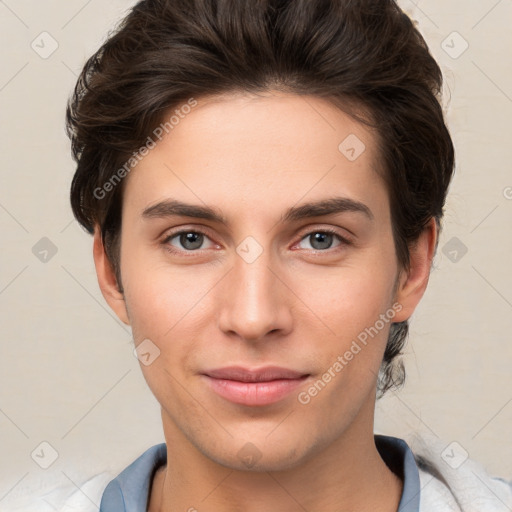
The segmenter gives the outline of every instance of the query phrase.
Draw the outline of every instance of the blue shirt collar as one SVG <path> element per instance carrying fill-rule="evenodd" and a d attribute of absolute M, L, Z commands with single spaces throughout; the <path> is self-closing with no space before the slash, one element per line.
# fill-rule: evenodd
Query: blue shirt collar
<path fill-rule="evenodd" d="M 397 512 L 419 512 L 420 502 L 420 481 L 418 468 L 413 453 L 405 441 L 395 437 L 376 434 L 374 435 L 376 446 L 381 456 L 391 470 L 397 474 L 403 481 L 403 489 L 401 498 Z"/>

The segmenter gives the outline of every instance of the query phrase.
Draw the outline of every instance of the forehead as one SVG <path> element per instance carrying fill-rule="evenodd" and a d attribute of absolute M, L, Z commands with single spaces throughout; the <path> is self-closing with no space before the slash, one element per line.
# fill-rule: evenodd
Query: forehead
<path fill-rule="evenodd" d="M 326 100 L 315 97 L 273 92 L 258 95 L 235 93 L 197 99 L 194 107 L 181 110 L 177 107 L 168 113 L 168 119 L 173 118 L 172 127 L 139 162 L 129 175 L 124 200 L 136 204 L 140 211 L 152 202 L 170 196 L 181 195 L 183 199 L 206 203 L 223 201 L 226 208 L 238 201 L 244 202 L 247 208 L 253 207 L 262 210 L 282 204 L 285 198 L 294 203 L 306 196 L 311 200 L 335 192 L 361 201 L 363 196 L 383 194 L 384 185 L 375 166 L 379 162 L 375 133 Z"/>

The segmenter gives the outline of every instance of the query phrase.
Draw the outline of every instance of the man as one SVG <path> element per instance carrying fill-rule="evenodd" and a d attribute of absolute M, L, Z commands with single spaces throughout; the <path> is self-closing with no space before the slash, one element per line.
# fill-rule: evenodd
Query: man
<path fill-rule="evenodd" d="M 403 370 L 397 358 L 407 336 L 408 320 L 424 294 L 437 244 L 446 194 L 453 171 L 453 147 L 438 100 L 443 77 L 419 33 L 393 1 L 298 0 L 294 1 L 187 0 L 138 2 L 118 30 L 86 64 L 68 109 L 68 126 L 78 166 L 70 196 L 76 217 L 94 236 L 94 257 L 99 284 L 106 301 L 121 320 L 131 326 L 144 377 L 161 406 L 165 442 L 150 449 L 104 489 L 101 512 L 239 511 L 382 511 L 455 510 L 470 506 L 434 466 L 413 454 L 403 439 L 373 435 L 375 399 L 403 381 Z M 489 483 L 501 498 L 477 506 L 495 510 L 510 496 L 510 487 L 498 479 Z M 437 478 L 421 490 L 428 472 Z"/>

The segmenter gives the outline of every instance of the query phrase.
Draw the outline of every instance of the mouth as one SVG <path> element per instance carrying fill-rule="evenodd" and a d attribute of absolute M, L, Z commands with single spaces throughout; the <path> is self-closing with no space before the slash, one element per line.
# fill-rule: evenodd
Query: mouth
<path fill-rule="evenodd" d="M 280 367 L 273 366 L 254 370 L 238 367 L 231 367 L 209 370 L 201 375 L 212 391 L 223 398 L 237 404 L 251 406 L 260 406 L 272 404 L 283 399 L 299 387 L 309 378 L 310 374 Z"/>

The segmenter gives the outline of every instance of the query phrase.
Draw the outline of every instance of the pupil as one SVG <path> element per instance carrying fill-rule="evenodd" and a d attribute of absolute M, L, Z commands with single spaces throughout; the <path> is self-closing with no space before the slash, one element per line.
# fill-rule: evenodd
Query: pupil
<path fill-rule="evenodd" d="M 313 248 L 318 249 L 325 249 L 329 248 L 332 244 L 332 236 L 334 235 L 327 233 L 316 233 L 313 235 L 313 240 L 311 244 Z"/>

